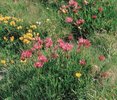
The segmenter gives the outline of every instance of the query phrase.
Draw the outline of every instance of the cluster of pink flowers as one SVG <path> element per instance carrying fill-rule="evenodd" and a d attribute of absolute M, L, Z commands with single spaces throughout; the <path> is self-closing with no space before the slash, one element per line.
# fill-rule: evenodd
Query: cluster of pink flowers
<path fill-rule="evenodd" d="M 73 22 L 73 18 L 71 17 L 66 17 L 65 22 L 68 23 L 72 23 Z"/>
<path fill-rule="evenodd" d="M 69 4 L 68 2 L 69 6 L 77 8 L 78 6 L 78 2 L 77 2 L 74 0 L 69 0 Z"/>
<path fill-rule="evenodd" d="M 72 34 L 69 34 L 68 36 L 68 40 L 70 40 L 70 41 L 74 39 Z"/>
<path fill-rule="evenodd" d="M 46 38 L 45 41 L 45 45 L 48 49 L 49 48 L 53 46 L 53 42 L 51 38 Z"/>
<path fill-rule="evenodd" d="M 31 50 L 25 50 L 27 51 L 23 51 L 21 55 L 21 59 L 29 58 L 32 57 L 32 53 Z"/>
<path fill-rule="evenodd" d="M 86 65 L 86 63 L 85 59 L 81 59 L 79 62 L 79 64 L 83 66 L 84 65 Z"/>
<path fill-rule="evenodd" d="M 63 41 L 63 39 L 58 39 L 57 42 L 58 44 L 54 45 L 56 46 L 53 46 L 53 42 L 51 38 L 45 38 L 45 40 L 43 40 L 39 37 L 36 37 L 34 40 L 34 42 L 33 47 L 29 50 L 24 50 L 21 55 L 21 59 L 22 59 L 24 60 L 33 56 L 31 55 L 37 53 L 37 58 L 38 56 L 36 63 L 35 61 L 34 65 L 36 68 L 40 68 L 43 67 L 44 64 L 48 62 L 49 59 L 55 59 L 59 57 L 58 53 L 57 52 L 57 51 L 59 48 L 66 52 L 71 51 L 73 48 L 74 47 L 73 44 L 72 44 L 68 42 Z M 89 47 L 91 45 L 89 40 L 81 38 L 80 38 L 78 42 L 78 47 L 82 47 L 80 46 L 85 45 L 85 47 Z M 42 47 L 46 49 L 50 49 L 50 52 L 48 56 L 50 58 L 48 58 L 44 55 L 43 55 L 41 51 L 42 51 Z M 85 65 L 86 63 L 87 62 L 83 59 L 79 61 L 80 66 L 81 65 Z M 74 39 L 73 38 L 72 33 L 69 37 L 70 40 Z M 52 46 L 54 47 L 52 48 L 51 48 Z M 47 50 L 46 52 L 48 52 Z"/>
<path fill-rule="evenodd" d="M 81 46 L 85 46 L 87 48 L 91 46 L 91 44 L 89 40 L 87 39 L 79 38 L 78 43 L 78 48 L 79 50 Z"/>
<path fill-rule="evenodd" d="M 80 25 L 84 24 L 85 20 L 83 19 L 79 19 L 76 21 L 76 25 Z"/>
<path fill-rule="evenodd" d="M 58 40 L 59 46 L 59 47 L 63 49 L 64 51 L 68 51 L 72 50 L 73 46 L 73 44 L 67 43 L 66 43 L 61 39 Z"/>
<path fill-rule="evenodd" d="M 43 55 L 39 55 L 38 57 L 38 61 L 33 65 L 38 68 L 40 67 L 43 67 L 44 63 L 45 63 L 49 60 Z"/>
<path fill-rule="evenodd" d="M 41 40 L 41 38 L 40 37 L 36 37 L 34 40 L 37 42 L 35 43 L 34 44 L 32 50 L 31 48 L 32 51 L 36 50 L 40 50 L 43 46 L 44 43 L 45 45 L 45 47 L 48 48 L 52 47 L 53 43 L 52 39 L 50 38 L 46 38 L 45 41 Z"/>
<path fill-rule="evenodd" d="M 34 65 L 36 68 L 43 67 L 44 63 L 40 62 L 36 62 L 35 64 L 34 62 Z"/>
<path fill-rule="evenodd" d="M 44 66 L 45 62 L 46 63 L 51 59 L 55 59 L 59 57 L 59 56 L 56 50 L 58 50 L 60 48 L 64 51 L 66 52 L 67 50 L 67 52 L 72 50 L 73 48 L 73 44 L 67 43 L 69 42 L 65 42 L 61 39 L 58 39 L 57 41 L 58 45 L 55 45 L 54 48 L 50 48 L 52 45 L 53 47 L 53 42 L 51 38 L 47 38 L 44 40 L 43 40 L 39 37 L 37 37 L 33 40 L 36 40 L 33 42 L 37 42 L 33 45 L 33 51 L 32 49 L 30 50 L 24 50 L 21 55 L 21 60 L 24 60 L 28 58 L 32 57 L 32 54 L 37 53 L 37 60 L 34 64 L 34 65 L 36 68 L 40 68 Z M 87 39 L 85 39 L 81 37 L 80 39 L 79 37 L 78 44 L 78 48 L 79 50 L 81 46 L 85 46 L 87 48 L 91 46 L 91 44 L 89 40 Z M 45 46 L 46 50 L 47 48 L 51 49 L 51 53 L 48 55 L 48 59 L 45 55 L 42 54 L 41 49 L 43 47 Z M 81 59 L 80 61 L 79 59 L 79 63 L 81 66 L 85 66 L 87 63 L 85 59 Z M 101 55 L 100 54 L 99 59 L 100 61 L 104 61 L 105 60 L 105 56 Z M 72 39 L 72 35 L 71 33 L 70 39 Z M 37 51 L 39 52 L 34 52 Z"/>
<path fill-rule="evenodd" d="M 85 20 L 83 19 L 78 19 L 75 23 L 75 25 L 79 25 L 77 26 L 84 24 L 85 22 Z M 72 23 L 73 22 L 73 18 L 71 17 L 66 17 L 65 22 L 68 23 Z"/>
<path fill-rule="evenodd" d="M 70 8 L 70 12 L 72 9 L 72 12 L 78 14 L 79 10 L 80 12 L 81 7 L 77 1 L 75 0 L 69 0 L 68 3 L 69 4 L 63 5 L 67 8 L 65 8 L 67 11 L 68 14 Z M 70 23 L 75 22 L 74 23 L 74 25 L 78 26 L 84 24 L 86 20 L 87 19 L 80 18 L 78 19 L 74 22 L 74 21 L 75 19 L 69 16 L 65 18 L 65 21 L 66 23 Z M 100 13 L 104 10 L 102 9 L 104 8 L 100 7 L 96 10 Z M 90 4 L 89 3 L 87 0 L 83 0 L 83 4 L 86 5 Z M 98 16 L 95 14 L 90 17 L 95 20 L 95 18 L 96 20 Z M 64 9 L 63 8 L 63 10 L 64 10 Z"/>
<path fill-rule="evenodd" d="M 35 39 L 36 43 L 34 44 L 32 50 L 31 48 L 32 51 L 41 49 L 43 44 L 43 42 L 40 37 L 36 37 Z"/>

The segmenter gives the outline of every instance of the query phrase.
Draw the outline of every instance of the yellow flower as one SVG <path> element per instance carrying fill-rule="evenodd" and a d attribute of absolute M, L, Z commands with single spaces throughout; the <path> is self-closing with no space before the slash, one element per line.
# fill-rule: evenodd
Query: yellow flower
<path fill-rule="evenodd" d="M 9 21 L 4 21 L 5 24 L 9 23 L 7 22 Z"/>
<path fill-rule="evenodd" d="M 3 38 L 6 42 L 8 40 L 6 36 L 3 37 Z"/>
<path fill-rule="evenodd" d="M 4 64 L 5 66 L 6 62 L 5 60 L 1 60 L 1 64 Z"/>
<path fill-rule="evenodd" d="M 79 78 L 83 75 L 79 72 L 78 72 L 74 74 L 76 75 L 75 76 L 78 78 Z"/>
<path fill-rule="evenodd" d="M 32 33 L 32 30 L 30 29 L 29 28 L 28 32 Z"/>
<path fill-rule="evenodd" d="M 30 28 L 35 29 L 38 27 L 35 25 L 31 25 Z"/>
<path fill-rule="evenodd" d="M 25 58 L 24 60 L 20 60 L 21 63 L 26 63 L 27 61 Z"/>
<path fill-rule="evenodd" d="M 3 21 L 4 19 L 1 15 L 0 17 L 0 21 Z"/>
<path fill-rule="evenodd" d="M 15 21 L 11 21 L 10 24 L 11 26 L 15 26 L 15 24 L 16 26 Z"/>
<path fill-rule="evenodd" d="M 25 39 L 28 39 L 29 36 L 25 34 L 26 35 L 23 35 L 24 40 Z"/>
<path fill-rule="evenodd" d="M 15 41 L 14 40 L 14 36 L 11 36 L 10 39 L 11 42 Z"/>
<path fill-rule="evenodd" d="M 5 15 L 4 20 L 8 20 L 12 17 L 7 16 L 6 17 Z"/>
<path fill-rule="evenodd" d="M 12 64 L 14 64 L 14 61 L 12 60 L 9 62 Z"/>
<path fill-rule="evenodd" d="M 18 20 L 18 19 L 14 17 L 11 18 L 16 21 Z"/>
<path fill-rule="evenodd" d="M 18 26 L 17 28 L 18 30 L 22 29 L 22 26 Z"/>
<path fill-rule="evenodd" d="M 25 39 L 32 40 L 33 36 L 32 33 L 27 33 L 23 35 L 24 40 Z M 22 39 L 22 38 L 21 37 L 21 39 Z"/>
<path fill-rule="evenodd" d="M 23 43 L 28 44 L 31 42 L 27 39 L 25 39 L 24 38 Z"/>
<path fill-rule="evenodd" d="M 32 37 L 33 37 L 32 33 L 26 33 L 27 36 Z"/>
<path fill-rule="evenodd" d="M 29 40 L 33 40 L 33 38 L 31 37 L 26 38 Z"/>
<path fill-rule="evenodd" d="M 18 19 L 15 21 L 19 22 L 23 22 L 23 19 Z"/>
<path fill-rule="evenodd" d="M 39 33 L 38 33 L 35 35 L 39 36 Z"/>
<path fill-rule="evenodd" d="M 21 37 L 18 39 L 22 40 L 25 38 Z"/>

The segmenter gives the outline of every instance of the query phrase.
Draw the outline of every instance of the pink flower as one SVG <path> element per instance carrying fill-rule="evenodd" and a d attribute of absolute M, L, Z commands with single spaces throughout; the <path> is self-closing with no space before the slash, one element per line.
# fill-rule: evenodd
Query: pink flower
<path fill-rule="evenodd" d="M 78 43 L 78 50 L 81 46 L 85 46 L 87 48 L 91 46 L 91 44 L 89 40 L 87 39 L 79 38 Z"/>
<path fill-rule="evenodd" d="M 98 17 L 95 15 L 93 15 L 92 18 L 95 19 Z"/>
<path fill-rule="evenodd" d="M 35 48 L 31 48 L 31 50 L 32 52 L 36 50 Z"/>
<path fill-rule="evenodd" d="M 72 50 L 73 46 L 72 44 L 66 43 L 65 44 L 63 47 L 64 52 L 65 51 L 69 51 Z"/>
<path fill-rule="evenodd" d="M 73 18 L 71 17 L 66 17 L 65 22 L 68 23 L 72 23 L 73 22 Z"/>
<path fill-rule="evenodd" d="M 41 49 L 42 47 L 42 45 L 38 42 L 34 44 L 33 49 L 33 50 L 36 49 Z"/>
<path fill-rule="evenodd" d="M 61 39 L 58 40 L 59 46 L 59 47 L 63 49 L 64 51 L 68 51 L 72 50 L 73 46 L 73 45 L 69 43 L 66 43 Z"/>
<path fill-rule="evenodd" d="M 78 4 L 79 3 L 74 0 L 69 0 L 69 6 L 71 6 L 77 8 Z"/>
<path fill-rule="evenodd" d="M 99 59 L 100 61 L 104 61 L 105 60 L 105 56 L 101 55 L 100 54 Z"/>
<path fill-rule="evenodd" d="M 36 37 L 35 40 L 36 41 L 41 45 L 43 44 L 43 39 L 42 41 L 40 37 Z"/>
<path fill-rule="evenodd" d="M 59 43 L 63 43 L 65 42 L 61 39 L 58 39 L 57 42 Z"/>
<path fill-rule="evenodd" d="M 73 40 L 73 35 L 71 33 L 68 37 L 69 40 Z"/>
<path fill-rule="evenodd" d="M 103 9 L 102 7 L 99 7 L 98 10 L 100 13 L 104 10 Z"/>
<path fill-rule="evenodd" d="M 80 25 L 84 24 L 85 20 L 84 22 L 84 19 L 80 19 L 76 21 L 76 25 Z"/>
<path fill-rule="evenodd" d="M 37 62 L 33 65 L 37 68 L 39 68 L 43 67 L 44 63 L 42 62 Z"/>
<path fill-rule="evenodd" d="M 48 61 L 46 57 L 44 55 L 40 55 L 38 58 L 39 61 L 44 63 Z"/>
<path fill-rule="evenodd" d="M 79 61 L 79 64 L 82 65 L 86 65 L 86 61 L 83 59 Z"/>
<path fill-rule="evenodd" d="M 50 48 L 53 44 L 53 42 L 51 38 L 46 38 L 45 42 L 45 46 L 48 48 Z"/>
<path fill-rule="evenodd" d="M 25 50 L 27 51 L 23 51 L 21 55 L 21 58 L 29 58 L 33 55 L 32 54 L 31 50 Z"/>
<path fill-rule="evenodd" d="M 91 45 L 90 41 L 86 39 L 85 40 L 84 44 L 86 48 L 90 47 Z"/>
<path fill-rule="evenodd" d="M 62 48 L 64 44 L 64 41 L 62 39 L 58 39 L 57 42 L 59 43 L 59 47 Z"/>

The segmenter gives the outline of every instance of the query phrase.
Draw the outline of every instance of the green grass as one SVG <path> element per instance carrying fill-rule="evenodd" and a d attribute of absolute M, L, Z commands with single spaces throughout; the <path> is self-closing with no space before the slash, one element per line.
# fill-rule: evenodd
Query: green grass
<path fill-rule="evenodd" d="M 35 57 L 28 59 L 26 63 L 20 63 L 20 53 L 15 53 L 14 50 L 9 49 L 0 47 L 0 60 L 6 60 L 7 64 L 6 65 L 0 64 L 0 71 L 7 70 L 4 74 L 0 74 L 3 78 L 0 82 L 0 99 L 3 100 L 47 100 L 94 100 L 116 100 L 117 94 L 117 78 L 116 80 L 117 74 L 116 66 L 117 64 L 117 39 L 116 32 L 111 31 L 107 33 L 107 31 L 99 32 L 94 31 L 91 36 L 88 37 L 92 44 L 90 48 L 86 49 L 87 48 L 82 48 L 81 52 L 76 52 L 76 40 L 70 42 L 75 45 L 74 50 L 69 53 L 66 53 L 58 50 L 59 58 L 54 60 L 50 58 L 49 62 L 44 64 L 43 68 L 34 68 L 34 62 L 37 58 Z M 42 4 L 41 0 L 34 0 L 30 1 L 26 0 L 20 0 L 15 3 L 11 0 L 0 1 L 0 13 L 4 15 L 17 17 L 24 19 L 25 23 L 22 24 L 41 22 L 38 28 L 40 35 L 42 34 L 42 38 L 48 37 L 52 37 L 52 38 L 55 43 L 58 38 L 63 38 L 63 39 L 67 37 L 69 33 L 71 33 L 73 27 L 64 23 L 63 17 L 58 12 L 58 10 L 61 5 L 61 3 L 64 4 L 64 2 L 54 1 L 48 0 L 48 2 Z M 101 78 L 100 75 L 103 72 L 108 72 L 112 75 L 108 78 Z M 84 67 L 79 64 L 79 60 L 85 58 L 87 63 Z M 98 58 L 100 54 L 106 56 L 106 60 L 101 62 Z M 47 56 L 52 52 L 51 49 L 48 53 L 47 50 L 43 48 L 41 51 Z M 79 78 L 75 77 L 75 72 L 81 72 L 82 76 Z M 13 60 L 15 64 L 11 64 L 10 60 Z M 31 48 L 31 46 L 26 46 L 25 49 Z M 19 49 L 23 49 L 22 47 L 18 47 Z M 109 14 L 107 17 L 111 18 Z M 45 32 L 47 36 L 43 35 Z M 107 0 L 103 0 L 104 3 Z M 114 0 L 110 2 L 115 2 Z M 95 68 L 96 65 L 98 69 Z M 114 14 L 112 13 L 111 17 Z M 98 23 L 97 25 L 98 28 Z M 108 23 L 111 24 L 113 23 Z"/>

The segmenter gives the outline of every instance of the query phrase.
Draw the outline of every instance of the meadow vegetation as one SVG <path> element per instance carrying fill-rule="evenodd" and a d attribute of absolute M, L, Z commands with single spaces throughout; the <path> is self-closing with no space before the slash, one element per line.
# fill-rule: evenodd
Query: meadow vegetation
<path fill-rule="evenodd" d="M 116 100 L 117 96 L 117 78 L 116 80 L 117 74 L 117 39 L 116 31 L 117 26 L 116 23 L 117 19 L 116 8 L 117 0 L 52 0 L 5 0 L 0 2 L 0 66 L 0 100 L 65 100 Z"/>

